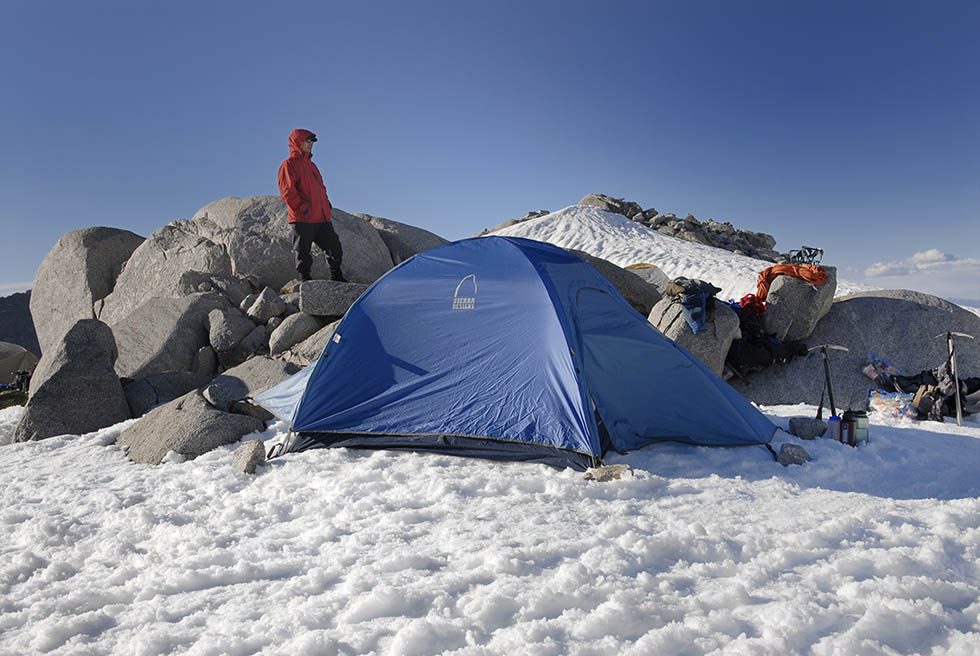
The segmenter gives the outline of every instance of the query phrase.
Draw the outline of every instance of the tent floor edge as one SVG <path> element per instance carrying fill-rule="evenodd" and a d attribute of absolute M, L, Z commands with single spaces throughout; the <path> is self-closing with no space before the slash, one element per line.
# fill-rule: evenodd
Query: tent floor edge
<path fill-rule="evenodd" d="M 490 460 L 514 462 L 535 462 L 558 468 L 569 468 L 575 471 L 583 472 L 592 467 L 597 456 L 555 447 L 528 445 L 527 443 L 448 435 L 403 435 L 360 433 L 323 432 L 300 432 L 289 452 L 297 452 L 320 448 L 335 448 L 340 447 L 360 449 L 410 451 L 435 453 L 454 456 L 474 457 Z"/>

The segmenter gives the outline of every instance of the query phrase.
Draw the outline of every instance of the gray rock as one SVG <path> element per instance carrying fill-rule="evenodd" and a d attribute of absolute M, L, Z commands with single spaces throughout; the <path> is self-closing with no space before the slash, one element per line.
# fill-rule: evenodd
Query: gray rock
<path fill-rule="evenodd" d="M 278 196 L 260 196 L 248 198 L 225 198 L 201 208 L 192 219 L 210 239 L 223 245 L 231 260 L 235 274 L 242 276 L 254 276 L 260 285 L 278 289 L 296 276 L 294 256 L 292 249 L 292 230 L 287 223 L 285 205 Z M 368 221 L 351 215 L 335 207 L 333 211 L 333 225 L 342 242 L 344 254 L 343 272 L 349 280 L 368 283 L 373 282 L 393 266 L 388 249 L 380 234 Z M 324 255 L 315 246 L 312 274 L 316 279 L 330 276 Z"/>
<path fill-rule="evenodd" d="M 622 268 L 603 259 L 591 255 L 583 251 L 568 249 L 594 267 L 613 284 L 630 304 L 634 308 L 644 316 L 648 315 L 653 307 L 660 301 L 661 295 L 654 287 L 632 272 Z"/>
<path fill-rule="evenodd" d="M 724 362 L 733 340 L 741 335 L 738 317 L 728 305 L 719 301 L 714 303 L 714 310 L 710 312 L 704 329 L 695 335 L 684 318 L 679 301 L 672 297 L 664 297 L 652 310 L 649 315 L 649 321 L 666 336 L 686 349 L 717 374 L 721 375 L 724 368 Z"/>
<path fill-rule="evenodd" d="M 238 306 L 242 312 L 246 312 L 251 306 L 258 297 L 258 293 L 252 293 L 243 298 L 241 302 Z"/>
<path fill-rule="evenodd" d="M 188 271 L 182 274 L 178 282 L 178 295 L 187 295 L 197 292 L 213 292 L 222 294 L 233 305 L 237 307 L 244 299 L 255 291 L 249 280 L 223 274 L 194 271 Z"/>
<path fill-rule="evenodd" d="M 246 474 L 254 474 L 257 466 L 265 463 L 266 459 L 264 444 L 258 440 L 249 440 L 242 443 L 234 452 L 232 458 L 232 467 L 235 472 Z"/>
<path fill-rule="evenodd" d="M 229 308 L 219 308 L 210 311 L 208 315 L 209 341 L 212 348 L 217 352 L 230 351 L 239 345 L 255 328 L 255 323 L 235 309 Z"/>
<path fill-rule="evenodd" d="M 310 315 L 335 318 L 343 316 L 349 308 L 369 286 L 367 285 L 352 283 L 345 283 L 327 280 L 313 280 L 302 283 L 300 291 L 300 310 Z"/>
<path fill-rule="evenodd" d="M 876 386 L 861 371 L 871 351 L 899 367 L 910 376 L 944 363 L 947 353 L 945 340 L 934 336 L 947 331 L 959 331 L 980 337 L 980 317 L 940 298 L 906 290 L 884 290 L 863 293 L 837 299 L 825 317 L 821 319 L 807 341 L 808 345 L 837 344 L 850 348 L 849 352 L 828 351 L 835 401 L 838 410 L 866 408 L 868 392 Z M 746 381 L 730 380 L 732 386 L 751 401 L 764 405 L 806 403 L 817 405 L 824 380 L 823 364 L 819 353 L 815 352 L 808 358 L 800 358 L 749 376 Z M 957 343 L 958 368 L 963 376 L 980 376 L 980 340 L 961 339 Z"/>
<path fill-rule="evenodd" d="M 194 391 L 152 410 L 141 419 L 125 430 L 118 438 L 117 443 L 128 447 L 128 455 L 134 462 L 148 464 L 160 464 L 168 453 L 172 451 L 190 460 L 220 446 L 238 441 L 246 434 L 263 430 L 265 426 L 263 422 L 253 417 L 222 412 L 211 406 L 198 391 Z"/>
<path fill-rule="evenodd" d="M 42 439 L 64 434 L 85 434 L 130 418 L 131 414 L 121 383 L 113 368 L 117 353 L 111 330 L 105 324 L 93 319 L 79 320 L 62 336 L 61 340 L 46 351 L 37 365 L 31 382 L 29 399 L 14 435 L 14 441 L 19 442 Z"/>
<path fill-rule="evenodd" d="M 37 357 L 41 356 L 41 351 L 29 306 L 30 302 L 31 292 L 27 291 L 11 294 L 0 298 L 0 341 L 16 344 L 26 349 Z"/>
<path fill-rule="evenodd" d="M 325 326 L 305 340 L 294 346 L 283 354 L 288 361 L 302 367 L 308 366 L 317 360 L 333 335 L 341 320 L 337 320 Z"/>
<path fill-rule="evenodd" d="M 629 218 L 642 214 L 643 210 L 637 203 L 628 201 L 621 198 L 615 198 L 601 194 L 589 194 L 578 202 L 578 205 L 586 205 L 598 207 L 600 209 L 621 214 Z"/>
<path fill-rule="evenodd" d="M 801 465 L 810 460 L 810 456 L 802 446 L 791 444 L 782 444 L 778 457 L 778 462 L 785 467 L 791 465 Z"/>
<path fill-rule="evenodd" d="M 317 332 L 324 325 L 324 321 L 306 313 L 300 312 L 287 317 L 272 333 L 269 340 L 269 348 L 270 354 L 275 355 L 288 349 Z"/>
<path fill-rule="evenodd" d="M 215 309 L 229 309 L 228 301 L 218 294 L 208 293 L 189 296 L 177 299 L 169 298 L 151 298 L 113 327 L 119 354 L 116 364 L 117 373 L 122 377 L 141 378 L 160 371 L 192 371 L 200 348 L 209 345 L 208 314 Z"/>
<path fill-rule="evenodd" d="M 201 392 L 204 399 L 215 408 L 224 412 L 229 412 L 233 403 L 238 400 L 237 391 L 244 388 L 244 385 L 233 384 L 211 383 L 202 389 Z"/>
<path fill-rule="evenodd" d="M 251 416 L 266 422 L 273 420 L 275 416 L 264 408 L 246 399 L 242 399 L 230 403 L 230 412 L 234 414 L 239 414 Z"/>
<path fill-rule="evenodd" d="M 182 281 L 188 271 L 201 272 L 230 276 L 233 272 L 230 260 L 223 246 L 215 243 L 202 234 L 198 225 L 185 220 L 177 220 L 157 230 L 134 251 L 116 282 L 115 288 L 106 298 L 98 318 L 113 328 L 141 306 L 150 298 L 180 298 L 186 294 L 186 286 Z"/>
<path fill-rule="evenodd" d="M 362 214 L 354 214 L 366 220 L 376 229 L 389 250 L 393 264 L 397 264 L 417 254 L 449 242 L 441 237 L 423 229 L 401 223 L 388 219 Z"/>
<path fill-rule="evenodd" d="M 252 355 L 264 355 L 268 353 L 268 342 L 269 332 L 265 326 L 256 326 L 250 334 L 243 339 L 237 350 L 247 355 L 242 361 L 247 360 Z"/>
<path fill-rule="evenodd" d="M 273 332 L 282 324 L 284 320 L 286 315 L 284 314 L 283 316 L 279 316 L 273 317 L 267 322 L 266 326 Z M 288 310 L 288 304 L 285 309 Z"/>
<path fill-rule="evenodd" d="M 245 313 L 255 322 L 263 324 L 273 317 L 283 314 L 285 307 L 285 303 L 272 288 L 266 287 L 259 295 Z"/>
<path fill-rule="evenodd" d="M 81 319 L 92 319 L 96 317 L 93 305 L 110 294 L 125 262 L 143 241 L 143 237 L 128 231 L 105 227 L 93 227 L 67 233 L 59 239 L 40 265 L 34 280 L 30 298 L 30 309 L 42 353 L 54 347 L 66 331 Z"/>
<path fill-rule="evenodd" d="M 299 371 L 300 367 L 294 364 L 280 360 L 262 356 L 252 358 L 240 365 L 226 371 L 211 382 L 210 387 L 220 386 L 225 388 L 223 393 L 229 398 L 235 401 L 258 395 Z"/>
<path fill-rule="evenodd" d="M 661 296 L 665 293 L 665 289 L 671 280 L 659 267 L 649 264 L 639 264 L 637 265 L 631 265 L 625 269 L 641 278 L 656 289 Z"/>
<path fill-rule="evenodd" d="M 124 386 L 125 395 L 133 417 L 139 417 L 160 404 L 168 402 L 180 397 L 203 384 L 207 379 L 198 374 L 187 371 L 164 371 L 151 374 Z"/>
<path fill-rule="evenodd" d="M 823 421 L 809 417 L 794 417 L 789 420 L 789 432 L 794 435 L 802 439 L 811 440 L 824 435 L 827 430 L 827 424 Z"/>
<path fill-rule="evenodd" d="M 767 311 L 763 316 L 766 331 L 772 333 L 781 341 L 807 340 L 818 322 L 831 308 L 836 290 L 837 282 L 835 267 L 822 267 L 827 271 L 828 279 L 826 283 L 815 286 L 796 277 L 784 275 L 777 276 L 772 282 L 766 299 Z"/>
<path fill-rule="evenodd" d="M 191 372 L 205 380 L 208 380 L 213 377 L 217 370 L 218 362 L 217 356 L 213 348 L 209 346 L 202 346 L 195 355 L 191 368 Z"/>

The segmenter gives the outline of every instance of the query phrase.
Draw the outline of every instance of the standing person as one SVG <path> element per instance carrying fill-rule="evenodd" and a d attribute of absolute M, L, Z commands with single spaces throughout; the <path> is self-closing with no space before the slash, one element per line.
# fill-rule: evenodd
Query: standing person
<path fill-rule="evenodd" d="M 317 139 L 315 133 L 302 129 L 294 129 L 289 136 L 289 156 L 281 165 L 278 172 L 278 182 L 280 193 L 288 209 L 288 221 L 293 230 L 293 248 L 296 254 L 296 268 L 302 281 L 310 280 L 313 260 L 311 249 L 313 242 L 326 252 L 331 280 L 346 282 L 341 271 L 342 245 L 332 225 L 331 218 L 332 210 L 320 172 L 312 160 L 312 148 Z"/>

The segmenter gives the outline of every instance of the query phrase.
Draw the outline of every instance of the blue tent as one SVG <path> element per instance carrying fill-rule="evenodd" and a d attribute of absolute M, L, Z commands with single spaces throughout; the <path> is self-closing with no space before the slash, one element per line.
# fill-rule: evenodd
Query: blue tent
<path fill-rule="evenodd" d="M 496 459 L 532 461 L 582 470 L 599 463 L 607 450 L 628 451 L 660 440 L 722 446 L 767 444 L 776 426 L 691 354 L 662 335 L 628 303 L 605 277 L 577 256 L 547 243 L 512 237 L 481 237 L 449 243 L 407 259 L 371 286 L 348 311 L 316 363 L 256 400 L 288 420 L 297 436 L 289 450 L 339 446 L 423 450 Z"/>

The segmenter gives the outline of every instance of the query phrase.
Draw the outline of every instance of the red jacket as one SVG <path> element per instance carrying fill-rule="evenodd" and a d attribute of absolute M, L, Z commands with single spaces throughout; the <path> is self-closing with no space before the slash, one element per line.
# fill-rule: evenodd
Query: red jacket
<path fill-rule="evenodd" d="M 281 164 L 278 173 L 278 182 L 280 194 L 288 208 L 288 223 L 320 223 L 331 220 L 332 208 L 320 172 L 311 159 L 311 154 L 302 152 L 302 144 L 314 133 L 303 129 L 295 129 L 289 135 L 290 156 Z"/>

